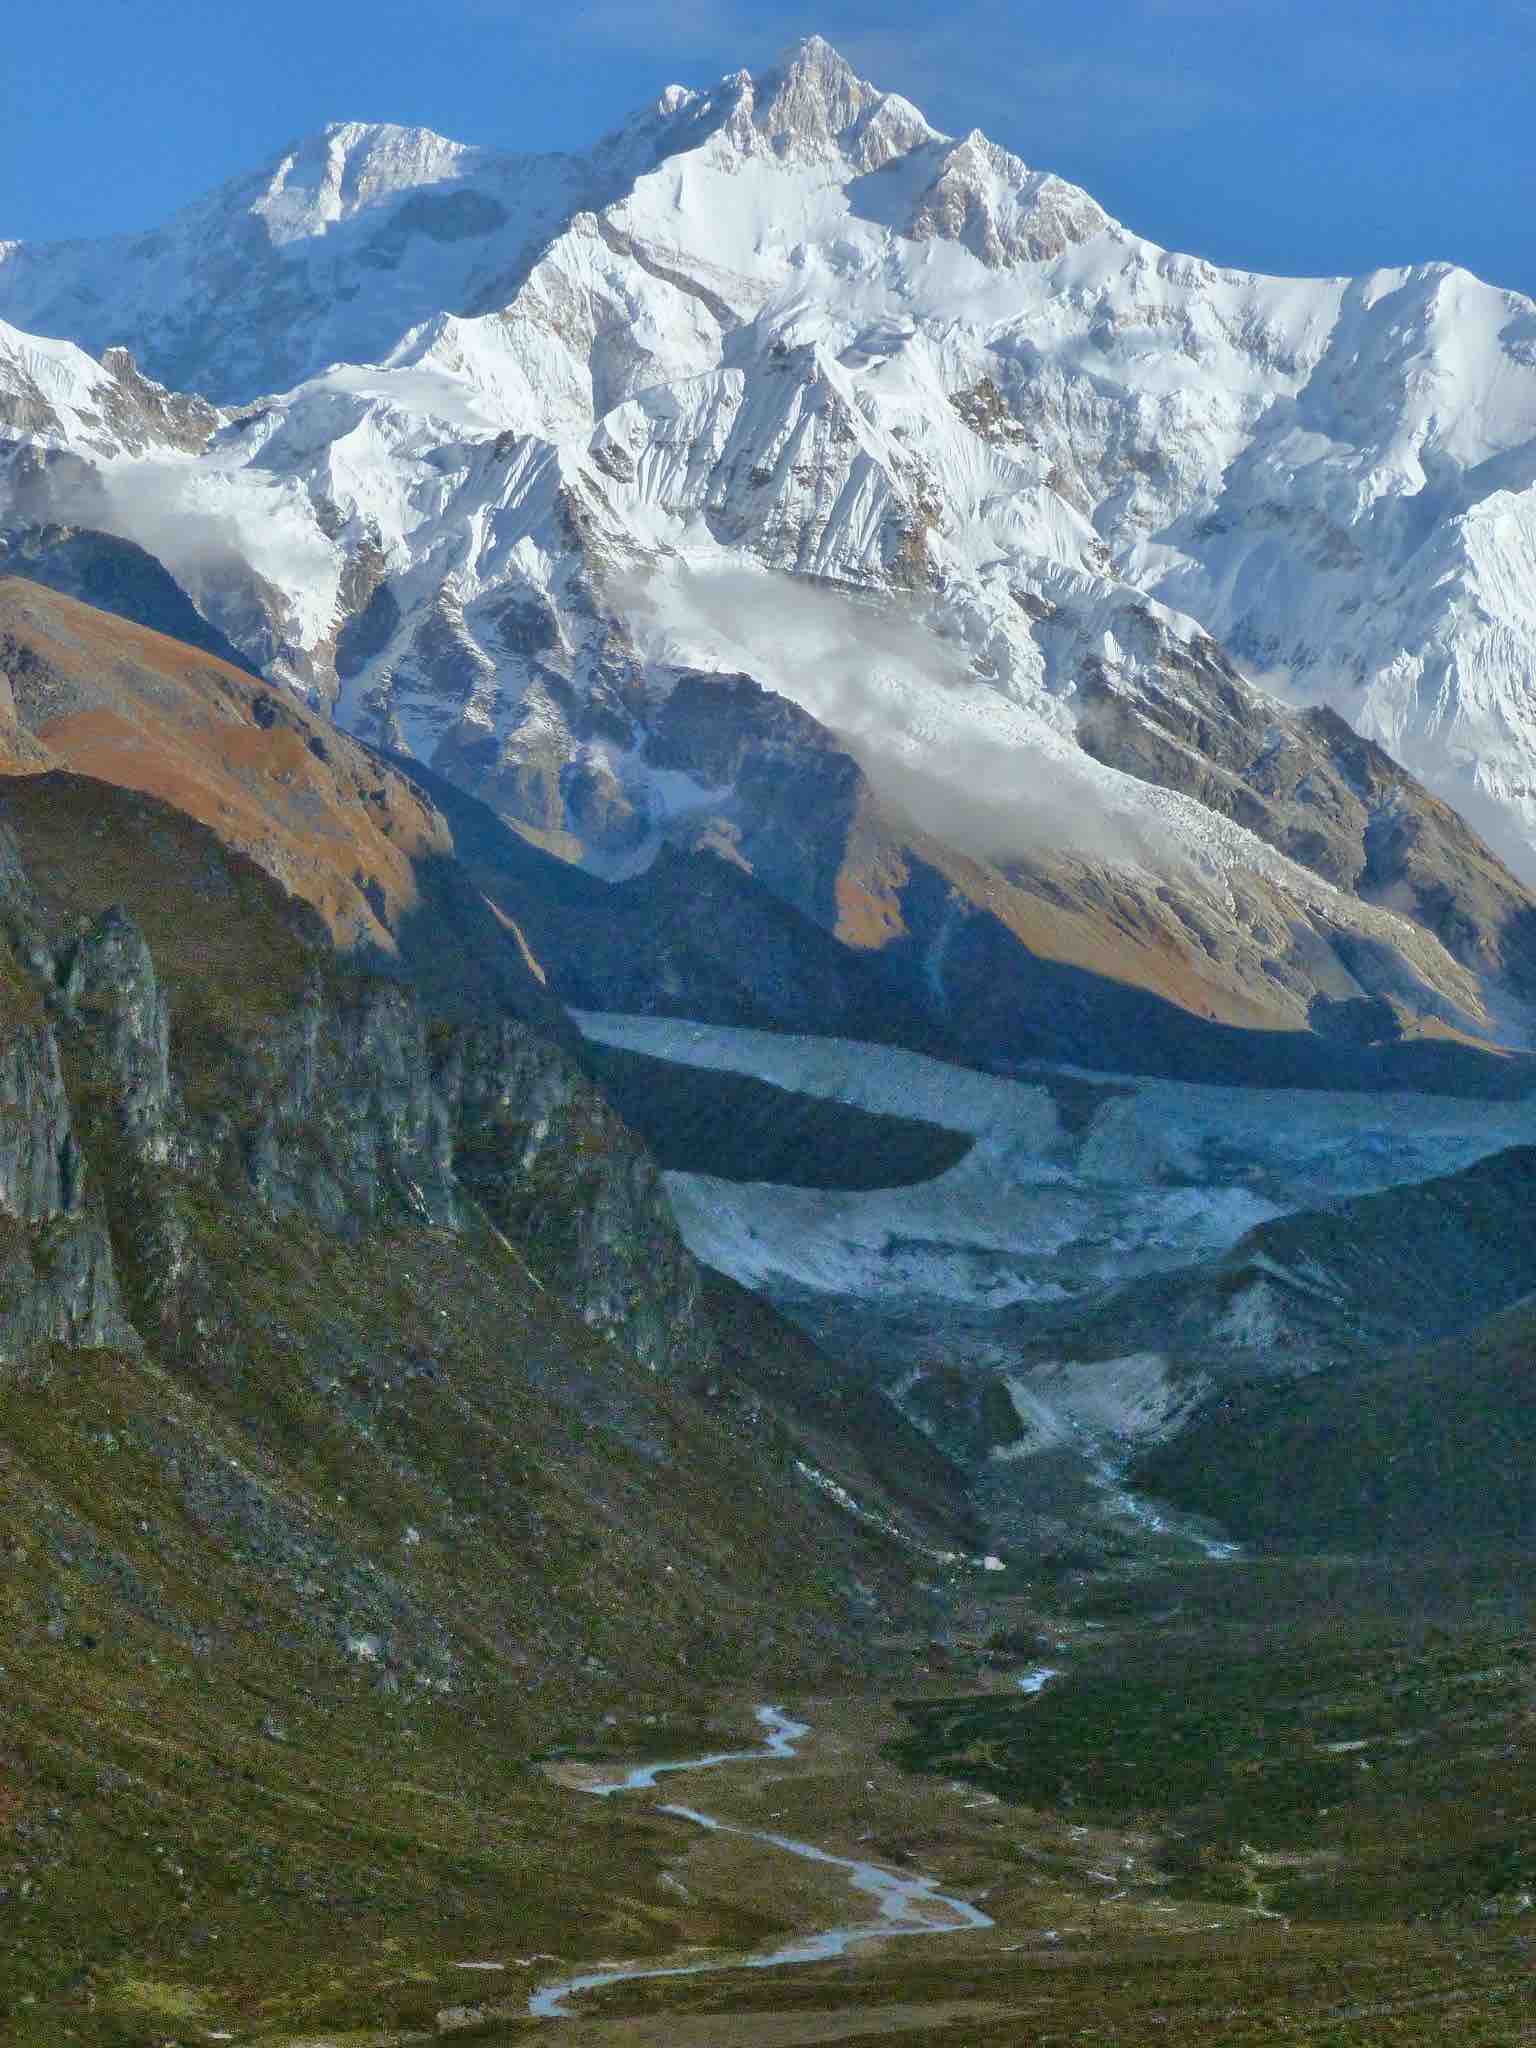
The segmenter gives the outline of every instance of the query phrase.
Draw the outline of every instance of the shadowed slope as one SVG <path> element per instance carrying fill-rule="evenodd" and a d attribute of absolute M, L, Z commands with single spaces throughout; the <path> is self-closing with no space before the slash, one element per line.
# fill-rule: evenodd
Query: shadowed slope
<path fill-rule="evenodd" d="M 215 657 L 20 578 L 0 577 L 0 667 L 10 678 L 14 718 L 0 702 L 0 768 L 23 775 L 49 766 L 161 799 L 249 857 L 319 913 L 338 947 L 403 959 L 432 980 L 440 997 L 521 1014 L 549 1036 L 571 1041 L 561 1006 L 547 995 L 519 937 L 452 866 L 452 833 L 429 799 L 285 688 L 274 689 Z"/>
<path fill-rule="evenodd" d="M 1528 1299 L 1463 1334 L 1423 1351 L 1317 1374 L 1294 1384 L 1238 1387 L 1200 1412 L 1174 1442 L 1153 1452 L 1139 1467 L 1137 1483 L 1221 1520 L 1245 1541 L 1358 1550 L 1478 1550 L 1502 1545 L 1527 1548 L 1536 1532 L 1536 1300 Z M 1529 1217 L 1529 1209 L 1511 1216 L 1512 1229 Z"/>

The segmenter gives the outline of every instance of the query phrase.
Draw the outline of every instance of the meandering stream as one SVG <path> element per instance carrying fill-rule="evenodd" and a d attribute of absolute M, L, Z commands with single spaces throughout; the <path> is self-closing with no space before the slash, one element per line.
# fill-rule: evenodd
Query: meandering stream
<path fill-rule="evenodd" d="M 741 1969 L 759 1970 L 833 1959 L 866 1942 L 904 1936 L 929 1935 L 992 1927 L 993 1923 L 978 1907 L 938 1891 L 936 1879 L 895 1872 L 859 1859 L 841 1857 L 792 1838 L 724 1822 L 691 1807 L 669 1804 L 659 1810 L 710 1833 L 731 1834 L 764 1844 L 800 1859 L 846 1871 L 851 1888 L 875 1899 L 880 1917 L 860 1925 L 840 1926 L 790 1940 L 768 1953 L 725 1961 L 716 1959 L 671 1966 L 618 1965 L 588 1972 L 542 1988 L 529 1999 L 530 2016 L 555 2019 L 571 2017 L 567 2001 L 581 1993 L 619 1983 Z M 795 1745 L 811 1731 L 770 1705 L 755 1711 L 767 1739 L 763 1747 L 637 1767 L 611 1783 L 581 1788 L 598 1797 L 653 1788 L 661 1775 L 796 1755 Z"/>

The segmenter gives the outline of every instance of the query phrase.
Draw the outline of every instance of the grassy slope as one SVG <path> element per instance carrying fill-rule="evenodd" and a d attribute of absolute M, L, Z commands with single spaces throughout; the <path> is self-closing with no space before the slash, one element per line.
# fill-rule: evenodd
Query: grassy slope
<path fill-rule="evenodd" d="M 1140 1461 L 1138 1483 L 1181 1504 L 1218 1517 L 1244 1539 L 1304 1547 L 1469 1549 L 1529 1543 L 1536 1528 L 1536 1305 L 1528 1301 L 1430 1349 L 1286 1384 L 1239 1387 L 1217 1402 L 1174 1440 Z"/>
<path fill-rule="evenodd" d="M 828 1355 L 799 1326 L 785 1322 L 767 1301 L 724 1274 L 706 1268 L 706 1306 L 727 1370 L 793 1422 L 810 1452 L 837 1466 L 862 1500 L 890 1502 L 922 1524 L 942 1533 L 943 1541 L 974 1551 L 985 1549 L 986 1528 L 970 1508 L 964 1474 L 851 1362 Z"/>
<path fill-rule="evenodd" d="M 158 2044 L 199 2020 L 268 2030 L 421 2017 L 463 1990 L 449 1963 L 491 1940 L 578 1955 L 756 1936 L 764 1921 L 705 1898 L 685 1913 L 660 1885 L 654 1824 L 570 1809 L 528 1764 L 540 1744 L 633 1729 L 642 1711 L 674 1715 L 705 1689 L 791 1684 L 860 1658 L 858 1618 L 907 1593 L 911 1570 L 898 1546 L 829 1505 L 795 1468 L 802 1444 L 730 1370 L 694 1392 L 641 1369 L 560 1305 L 557 1280 L 488 1230 L 455 1235 L 408 1221 L 350 1237 L 268 1218 L 246 1192 L 193 1175 L 179 1201 L 198 1282 L 194 1322 L 140 1354 L 55 1353 L 0 1376 L 0 2012 L 7 2041 Z M 310 975 L 343 976 L 310 916 L 249 862 L 155 799 L 58 774 L 11 785 L 5 806 L 41 891 L 65 927 L 121 899 L 142 922 L 172 1001 L 172 1054 L 186 1094 L 205 1113 L 238 1116 L 232 1048 L 261 1036 Z M 139 1229 L 143 1180 L 119 1171 L 108 1140 L 113 1106 L 76 1095 L 82 1135 L 108 1203 L 126 1299 L 152 1299 L 163 1252 Z M 543 1223 L 579 1193 L 584 1160 L 564 1180 L 544 1162 Z"/>
<path fill-rule="evenodd" d="M 391 775 L 288 691 L 272 691 L 255 677 L 209 654 L 17 577 L 0 577 L 0 634 L 13 684 L 17 723 L 0 738 L 0 750 L 23 735 L 59 769 L 159 797 L 213 829 L 315 905 L 342 942 L 385 933 L 375 903 L 389 920 L 413 897 L 411 858 L 445 841 L 441 828 L 402 778 Z"/>
<path fill-rule="evenodd" d="M 1431 1569 L 1302 1560 L 1183 1567 L 1133 1585 L 1108 1578 L 992 1595 L 989 1649 L 956 1640 L 953 1672 L 920 1678 L 904 1736 L 883 1700 L 814 1700 L 806 1711 L 819 1730 L 801 1764 L 713 1780 L 702 1802 L 725 1817 L 921 1870 L 986 1906 L 992 1930 L 864 1948 L 851 1960 L 757 1975 L 740 1971 L 628 1986 L 584 2000 L 582 2038 L 621 2048 L 789 2048 L 827 2040 L 1004 2048 L 1040 2041 L 1323 2042 L 1334 2048 L 1413 2042 L 1507 2045 L 1531 2037 L 1528 1875 L 1532 1778 L 1521 1735 L 1531 1681 L 1530 1564 L 1510 1557 Z M 1034 1699 L 1020 1698 L 1009 1673 L 1044 1654 L 1070 1674 Z M 777 1897 L 784 1866 L 749 1863 L 738 1847 L 736 1883 L 745 1897 Z M 691 1887 L 720 1867 L 721 1843 L 682 1840 L 679 1876 Z"/>
<path fill-rule="evenodd" d="M 228 1352 L 229 1384 L 201 1389 L 134 1357 L 58 1355 L 3 1386 L 0 1614 L 8 1675 L 0 1716 L 6 1811 L 0 1880 L 9 1889 L 0 1989 L 17 2040 L 36 1996 L 36 2039 L 162 2040 L 138 2007 L 137 1980 L 168 1983 L 240 2020 L 390 2018 L 421 1995 L 386 1980 L 509 1940 L 570 1953 L 677 1938 L 639 1830 L 629 1874 L 584 1858 L 581 1821 L 527 1766 L 539 1742 L 593 1732 L 601 1711 L 673 1710 L 699 1677 L 726 1686 L 772 1665 L 780 1684 L 840 1660 L 848 1569 L 874 1561 L 787 1488 L 772 1443 L 748 1447 L 692 1403 L 636 1376 L 552 1308 L 510 1258 L 409 1232 L 369 1245 L 311 1244 L 250 1228 L 217 1244 L 246 1341 Z"/>
<path fill-rule="evenodd" d="M 574 1032 L 532 968 L 521 940 L 489 906 L 452 855 L 453 836 L 442 814 L 410 782 L 284 689 L 273 689 L 216 657 L 22 579 L 0 576 L 0 664 L 11 676 L 17 719 L 0 719 L 0 769 L 22 776 L 50 768 L 161 800 L 206 826 L 316 909 L 338 946 L 399 953 L 440 1006 L 496 1008 L 524 1017 L 557 1042 L 574 1043 Z"/>
<path fill-rule="evenodd" d="M 1536 1835 L 1530 1821 L 1536 1774 L 1524 1737 L 1536 1684 L 1536 1639 L 1529 1624 L 1530 1566 L 1513 1555 L 1457 1575 L 1299 1562 L 1192 1568 L 1080 1605 L 1107 1632 L 1033 1701 L 994 1695 L 909 1705 L 912 1730 L 892 1752 L 911 1769 L 955 1774 L 1026 1807 L 1065 1809 L 1077 1823 L 1131 1827 L 1152 1838 L 1168 1895 L 1273 1912 L 1299 1921 L 1382 1925 L 1522 1916 L 1536 1891 Z"/>

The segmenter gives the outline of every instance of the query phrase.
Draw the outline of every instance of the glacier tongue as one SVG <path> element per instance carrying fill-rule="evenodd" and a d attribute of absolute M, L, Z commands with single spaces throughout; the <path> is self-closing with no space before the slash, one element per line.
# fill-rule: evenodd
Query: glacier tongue
<path fill-rule="evenodd" d="M 794 1288 L 923 1313 L 950 1305 L 988 1309 L 1091 1295 L 1135 1276 L 1187 1267 L 1214 1258 L 1265 1219 L 1457 1171 L 1501 1149 L 1536 1140 L 1536 1099 L 1495 1106 L 1416 1094 L 1232 1089 L 1118 1077 L 1080 1128 L 1069 1127 L 1056 1100 L 1071 1078 L 1049 1068 L 1017 1081 L 975 1073 L 896 1048 L 631 1015 L 579 1013 L 585 1036 L 687 1066 L 754 1076 L 790 1090 L 887 1114 L 917 1116 L 975 1137 L 974 1149 L 937 1179 L 907 1187 L 853 1193 L 671 1173 L 666 1177 L 685 1237 L 696 1256 L 753 1287 Z"/>

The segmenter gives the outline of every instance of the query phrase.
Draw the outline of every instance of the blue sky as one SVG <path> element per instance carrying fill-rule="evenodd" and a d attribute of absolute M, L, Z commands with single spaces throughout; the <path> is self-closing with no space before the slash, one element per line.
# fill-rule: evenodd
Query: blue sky
<path fill-rule="evenodd" d="M 817 28 L 878 84 L 907 93 L 943 129 L 980 127 L 1027 159 L 1085 184 L 1110 211 L 1158 242 L 1242 267 L 1323 275 L 1439 258 L 1536 295 L 1536 0 L 1397 0 L 1056 0 L 956 0 L 947 10 L 900 0 L 823 0 L 823 5 L 742 5 L 739 0 L 577 0 L 171 0 L 37 0 L 8 9 L 0 76 L 0 237 L 42 238 L 143 227 L 330 118 L 393 118 L 499 147 L 582 147 L 666 83 L 706 84 L 725 70 L 767 64 L 792 37 Z"/>

